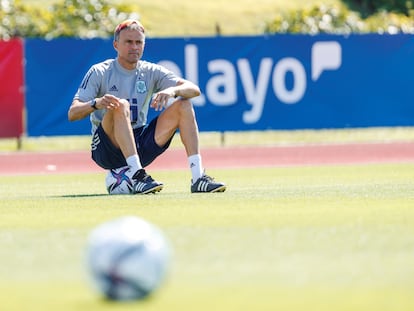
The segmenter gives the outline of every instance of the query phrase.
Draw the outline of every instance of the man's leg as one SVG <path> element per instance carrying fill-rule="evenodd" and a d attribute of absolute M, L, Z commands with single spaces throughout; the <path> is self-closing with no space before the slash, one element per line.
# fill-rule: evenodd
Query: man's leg
<path fill-rule="evenodd" d="M 130 122 L 130 115 L 129 104 L 126 100 L 121 100 L 120 103 L 123 103 L 116 109 L 112 110 L 108 110 L 104 116 L 102 123 L 102 126 L 105 132 L 116 147 L 120 148 L 126 160 L 127 159 L 132 156 L 138 156 Z M 142 168 L 140 162 L 136 163 L 137 169 L 135 170 Z"/>
<path fill-rule="evenodd" d="M 192 175 L 192 183 L 191 192 L 223 192 L 226 188 L 224 184 L 215 182 L 212 178 L 204 174 L 204 170 L 200 153 L 199 144 L 199 133 L 194 111 L 192 104 L 188 99 L 179 99 L 160 114 L 156 127 L 155 134 L 155 142 L 160 146 L 164 146 L 174 134 L 177 129 L 179 128 L 181 140 L 185 148 L 189 163 Z"/>
<path fill-rule="evenodd" d="M 146 173 L 141 164 L 139 159 L 131 125 L 130 122 L 130 110 L 129 103 L 125 100 L 120 100 L 120 106 L 116 109 L 112 110 L 108 110 L 103 119 L 102 126 L 105 132 L 116 147 L 120 148 L 131 171 L 131 177 L 134 181 L 134 187 L 135 193 L 143 193 L 143 194 L 156 192 L 162 190 L 163 184 L 155 181 L 148 175 Z"/>
<path fill-rule="evenodd" d="M 189 156 L 200 153 L 199 148 L 198 126 L 196 122 L 194 110 L 190 101 L 183 99 L 179 99 L 160 114 L 155 131 L 155 142 L 160 146 L 165 145 L 178 128 L 180 131 L 180 136 L 186 151 L 187 156 Z"/>

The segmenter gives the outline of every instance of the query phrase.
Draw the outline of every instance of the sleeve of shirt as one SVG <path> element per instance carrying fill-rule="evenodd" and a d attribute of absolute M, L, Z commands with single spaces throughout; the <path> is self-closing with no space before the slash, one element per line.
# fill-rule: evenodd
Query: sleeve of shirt
<path fill-rule="evenodd" d="M 100 86 L 102 79 L 102 74 L 97 65 L 93 65 L 88 71 L 85 75 L 75 95 L 74 94 L 74 98 L 84 102 L 91 100 L 98 97 Z"/>
<path fill-rule="evenodd" d="M 156 65 L 156 74 L 157 78 L 156 80 L 157 82 L 155 86 L 155 92 L 158 92 L 165 89 L 169 87 L 176 86 L 180 78 L 177 76 L 171 71 L 164 67 L 160 65 Z"/>

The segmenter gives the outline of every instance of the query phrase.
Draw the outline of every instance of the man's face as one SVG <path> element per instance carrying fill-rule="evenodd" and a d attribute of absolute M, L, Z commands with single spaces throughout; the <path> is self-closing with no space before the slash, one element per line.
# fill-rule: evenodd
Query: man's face
<path fill-rule="evenodd" d="M 136 64 L 141 58 L 143 54 L 145 43 L 145 35 L 138 30 L 130 29 L 123 29 L 119 34 L 119 39 L 116 41 L 114 41 L 114 47 L 118 53 L 118 59 L 121 65 L 127 69 L 131 69 L 135 68 Z"/>

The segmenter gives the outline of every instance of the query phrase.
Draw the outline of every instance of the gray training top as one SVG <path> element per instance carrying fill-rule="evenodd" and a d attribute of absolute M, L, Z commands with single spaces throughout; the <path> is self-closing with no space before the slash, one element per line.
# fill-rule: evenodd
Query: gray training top
<path fill-rule="evenodd" d="M 149 106 L 153 94 L 172 86 L 176 86 L 180 78 L 164 67 L 156 64 L 141 60 L 137 64 L 136 69 L 130 70 L 124 69 L 116 59 L 110 59 L 93 65 L 86 74 L 74 97 L 83 102 L 91 101 L 95 98 L 100 97 L 106 94 L 110 94 L 122 99 L 126 99 L 129 101 L 131 110 L 131 123 L 133 128 L 141 127 L 146 124 Z M 93 134 L 101 122 L 106 111 L 107 110 L 103 109 L 94 111 L 90 116 Z"/>

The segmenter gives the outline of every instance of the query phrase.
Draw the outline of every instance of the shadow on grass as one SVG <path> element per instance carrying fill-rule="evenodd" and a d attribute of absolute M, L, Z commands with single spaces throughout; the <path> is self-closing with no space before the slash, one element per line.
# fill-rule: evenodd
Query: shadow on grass
<path fill-rule="evenodd" d="M 109 194 L 104 193 L 102 194 L 80 194 L 66 195 L 56 196 L 54 197 L 63 198 L 75 198 L 92 197 L 100 197 L 109 196 Z"/>

